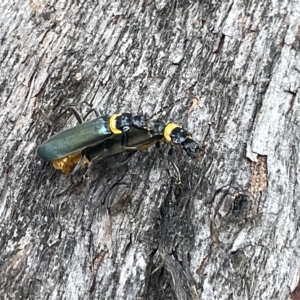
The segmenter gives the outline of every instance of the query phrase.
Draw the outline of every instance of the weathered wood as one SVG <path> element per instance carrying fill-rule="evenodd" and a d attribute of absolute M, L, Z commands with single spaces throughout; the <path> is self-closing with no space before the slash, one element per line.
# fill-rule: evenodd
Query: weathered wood
<path fill-rule="evenodd" d="M 121 2 L 101 1 L 13 1 L 4 0 L 1 4 L 0 88 L 1 102 L 0 120 L 1 154 L 0 177 L 0 282 L 1 298 L 16 299 L 299 299 L 300 242 L 299 227 L 299 82 L 300 10 L 298 1 L 125 1 Z M 97 166 L 90 172 L 90 178 L 63 195 L 56 196 L 69 187 L 69 180 L 48 164 L 37 158 L 35 152 L 39 144 L 66 126 L 76 125 L 75 121 L 65 116 L 52 126 L 42 117 L 42 111 L 51 121 L 71 103 L 84 114 L 92 105 L 108 115 L 118 111 L 142 112 L 153 115 L 166 105 L 166 117 L 187 127 L 203 147 L 203 154 L 195 162 L 178 148 L 172 158 L 181 171 L 182 185 L 177 187 L 169 178 L 157 151 L 136 154 L 127 165 L 111 170 L 112 161 Z"/>

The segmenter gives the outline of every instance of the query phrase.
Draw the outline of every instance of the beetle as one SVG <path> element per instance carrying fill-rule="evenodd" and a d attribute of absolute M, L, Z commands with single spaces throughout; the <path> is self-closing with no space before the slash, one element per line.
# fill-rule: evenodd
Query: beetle
<path fill-rule="evenodd" d="M 196 158 L 199 152 L 199 145 L 186 130 L 175 123 L 164 124 L 163 120 L 157 120 L 153 122 L 152 129 L 142 129 L 132 128 L 128 133 L 128 139 L 126 145 L 122 146 L 119 135 L 98 145 L 90 148 L 85 151 L 86 158 L 91 162 L 96 163 L 105 158 L 113 155 L 127 151 L 143 151 L 145 150 L 155 143 L 166 142 L 174 146 L 181 146 L 191 158 Z"/>
<path fill-rule="evenodd" d="M 126 144 L 122 145 L 122 136 L 117 135 L 98 144 L 89 148 L 85 149 L 82 153 L 78 152 L 53 162 L 53 167 L 60 170 L 65 174 L 75 173 L 80 168 L 88 167 L 99 162 L 104 159 L 123 152 L 130 152 L 143 151 L 155 143 L 164 142 L 177 146 L 182 146 L 188 155 L 193 158 L 196 158 L 199 152 L 199 145 L 185 129 L 175 123 L 166 123 L 159 119 L 148 124 L 149 128 L 141 128 L 133 127 L 128 131 Z"/>
<path fill-rule="evenodd" d="M 77 118 L 81 123 L 69 129 L 64 130 L 57 134 L 51 137 L 39 146 L 37 150 L 37 155 L 44 160 L 49 161 L 54 161 L 61 159 L 90 147 L 94 146 L 116 135 L 120 135 L 122 138 L 121 143 L 125 145 L 127 133 L 132 126 L 140 129 L 147 128 L 146 119 L 144 115 L 133 115 L 129 113 L 115 114 L 110 117 L 108 116 L 99 116 L 89 121 L 85 122 L 82 121 L 78 114 L 74 113 Z"/>

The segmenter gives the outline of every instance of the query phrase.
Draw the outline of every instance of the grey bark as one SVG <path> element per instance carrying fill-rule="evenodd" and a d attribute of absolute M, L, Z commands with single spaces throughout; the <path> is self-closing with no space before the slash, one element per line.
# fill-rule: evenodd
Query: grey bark
<path fill-rule="evenodd" d="M 298 1 L 115 1 L 14 1 L 3 0 L 1 4 L 0 88 L 1 100 L 0 123 L 1 152 L 0 179 L 0 298 L 11 299 L 299 299 L 300 242 L 299 225 L 299 85 L 300 7 Z M 69 180 L 35 155 L 36 147 L 54 133 L 77 122 L 65 115 L 51 127 L 41 113 L 52 120 L 70 104 L 74 105 L 84 114 L 92 105 L 108 115 L 118 111 L 142 112 L 152 116 L 165 106 L 166 118 L 187 127 L 202 147 L 203 153 L 195 162 L 177 148 L 172 158 L 181 172 L 182 185 L 178 186 L 168 177 L 164 165 L 155 149 L 136 154 L 126 165 L 116 169 L 110 169 L 114 162 L 109 161 L 93 168 L 89 178 L 62 196 L 56 196 L 70 185 Z"/>

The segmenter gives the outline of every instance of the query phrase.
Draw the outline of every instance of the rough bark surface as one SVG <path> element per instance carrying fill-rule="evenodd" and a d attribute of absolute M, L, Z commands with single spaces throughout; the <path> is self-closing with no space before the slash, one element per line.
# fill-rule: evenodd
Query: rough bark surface
<path fill-rule="evenodd" d="M 299 150 L 300 14 L 299 1 L 268 0 L 264 1 L 173 1 L 65 1 L 41 0 L 15 1 L 3 0 L 0 5 L 0 89 L 1 99 L 0 122 L 1 155 L 0 176 L 0 298 L 14 299 L 299 299 L 300 242 L 299 225 Z M 74 105 L 84 114 L 92 105 L 107 114 L 122 111 L 142 112 L 152 116 L 165 106 L 166 118 L 184 125 L 201 145 L 204 153 L 196 160 L 191 160 L 178 148 L 172 157 L 181 172 L 182 186 L 177 186 L 169 177 L 157 151 L 150 149 L 149 154 L 137 153 L 126 165 L 111 170 L 112 161 L 93 167 L 89 178 L 65 194 L 57 195 L 69 186 L 69 180 L 37 157 L 35 152 L 38 145 L 59 130 L 77 123 L 66 114 L 51 126 L 41 114 L 52 120 L 70 104 Z"/>

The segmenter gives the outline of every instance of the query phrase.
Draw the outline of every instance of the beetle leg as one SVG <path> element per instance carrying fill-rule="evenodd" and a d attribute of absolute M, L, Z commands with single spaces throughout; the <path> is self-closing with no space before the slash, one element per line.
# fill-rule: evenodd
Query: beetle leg
<path fill-rule="evenodd" d="M 74 108 L 76 107 L 70 106 L 68 107 L 61 113 L 55 118 L 55 122 L 68 111 L 72 111 L 71 112 L 76 118 L 79 124 L 83 123 L 83 119 L 81 118 L 80 113 Z"/>
<path fill-rule="evenodd" d="M 96 117 L 100 117 L 100 113 L 99 112 L 96 108 L 94 108 L 90 109 L 83 117 L 83 121 L 84 120 L 93 112 L 95 113 Z"/>
<path fill-rule="evenodd" d="M 137 151 L 132 151 L 134 152 L 129 153 L 129 155 L 126 159 L 121 162 L 116 164 L 116 165 L 111 168 L 112 169 L 114 169 L 124 165 L 127 164 L 132 157 L 136 152 Z"/>
<path fill-rule="evenodd" d="M 172 165 L 176 175 L 172 177 L 174 180 L 176 184 L 177 185 L 181 185 L 181 175 L 179 170 L 177 166 L 174 162 L 171 157 L 173 154 L 173 150 L 174 148 L 171 144 L 170 150 L 168 152 L 169 161 L 170 161 Z"/>
<path fill-rule="evenodd" d="M 97 163 L 102 156 L 107 152 L 106 148 L 104 148 L 104 151 L 102 153 L 95 157 L 91 160 L 89 162 L 87 166 L 87 169 L 84 175 L 83 176 L 84 179 L 88 179 L 89 178 L 88 173 L 89 175 L 90 169 L 91 169 L 93 164 Z M 85 156 L 84 157 L 85 159 Z"/>
<path fill-rule="evenodd" d="M 74 106 L 69 106 L 61 113 L 56 117 L 55 121 L 56 121 L 63 115 L 68 111 L 72 111 L 71 112 L 75 117 L 80 125 L 93 111 L 95 113 L 96 117 L 99 117 L 100 115 L 99 111 L 95 108 L 90 109 L 82 118 L 79 112 L 78 112 Z"/>
<path fill-rule="evenodd" d="M 77 182 L 76 183 L 73 179 L 73 177 L 71 174 L 70 179 L 71 184 L 66 188 L 66 189 L 61 192 L 56 194 L 55 196 L 58 197 L 62 196 L 73 190 L 75 187 L 79 186 L 82 182 L 82 178 Z"/>
<path fill-rule="evenodd" d="M 80 125 L 93 111 L 95 113 L 96 117 L 99 117 L 100 115 L 99 111 L 95 108 L 90 109 L 82 118 L 79 112 L 78 112 L 74 106 L 69 106 L 61 113 L 56 117 L 55 121 L 56 121 L 63 115 L 68 111 L 72 111 L 71 112 L 75 117 Z"/>
<path fill-rule="evenodd" d="M 172 179 L 170 180 L 174 180 L 176 185 L 181 185 L 181 179 L 180 172 L 177 166 L 173 161 L 171 158 L 171 157 L 173 150 L 172 151 L 173 146 L 169 151 L 168 154 L 168 158 L 165 156 L 160 147 L 160 144 L 158 143 L 157 142 L 156 147 L 159 151 L 160 155 L 161 154 L 164 165 L 169 177 Z M 169 165 L 169 161 L 171 164 L 175 174 L 172 174 L 171 169 Z"/>
<path fill-rule="evenodd" d="M 171 158 L 170 161 L 175 171 L 176 175 L 176 178 L 174 175 L 173 178 L 175 181 L 176 185 L 181 185 L 181 177 L 180 172 L 177 166 L 173 161 Z"/>
<path fill-rule="evenodd" d="M 84 151 L 82 151 L 80 160 L 77 163 L 75 167 L 70 174 L 71 176 L 75 174 L 79 169 L 85 167 L 87 163 L 87 159 L 86 159 Z"/>
<path fill-rule="evenodd" d="M 121 146 L 125 148 L 127 144 L 128 140 L 128 136 L 127 132 L 124 132 L 122 135 L 121 142 Z"/>

